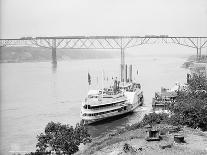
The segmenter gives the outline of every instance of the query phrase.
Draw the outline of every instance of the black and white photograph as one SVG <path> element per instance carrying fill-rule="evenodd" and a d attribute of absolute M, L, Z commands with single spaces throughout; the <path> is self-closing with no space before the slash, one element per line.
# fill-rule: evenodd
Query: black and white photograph
<path fill-rule="evenodd" d="M 207 0 L 0 0 L 0 155 L 138 155 L 207 155 Z"/>

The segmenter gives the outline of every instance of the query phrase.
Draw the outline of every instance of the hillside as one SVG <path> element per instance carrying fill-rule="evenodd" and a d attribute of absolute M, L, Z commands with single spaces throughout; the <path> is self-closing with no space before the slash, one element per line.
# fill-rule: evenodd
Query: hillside
<path fill-rule="evenodd" d="M 0 50 L 0 62 L 31 62 L 46 61 L 50 61 L 51 59 L 52 52 L 51 49 L 44 48 L 26 47 L 1 47 Z M 119 57 L 119 52 L 115 51 L 111 51 L 107 50 L 108 51 L 98 50 L 88 50 L 64 49 L 57 49 L 57 59 L 60 60 L 82 59 L 95 59 L 110 58 Z"/>

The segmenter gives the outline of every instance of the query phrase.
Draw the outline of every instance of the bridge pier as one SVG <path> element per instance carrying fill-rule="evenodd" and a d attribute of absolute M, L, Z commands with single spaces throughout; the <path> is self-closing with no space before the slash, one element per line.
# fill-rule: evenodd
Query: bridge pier
<path fill-rule="evenodd" d="M 199 61 L 202 57 L 202 48 L 200 47 L 195 48 L 197 49 L 197 61 Z"/>
<path fill-rule="evenodd" d="M 202 48 L 200 47 L 195 48 L 197 49 L 197 61 L 199 61 L 201 59 L 202 55 Z"/>
<path fill-rule="evenodd" d="M 199 51 L 198 50 L 198 46 L 196 49 L 197 51 L 196 55 L 196 59 L 198 62 Z"/>
<path fill-rule="evenodd" d="M 55 66 L 57 66 L 57 62 L 56 49 L 57 49 L 56 46 L 56 39 L 52 39 L 52 62 L 53 66 L 57 67 Z"/>
<path fill-rule="evenodd" d="M 199 51 L 199 59 L 201 59 L 202 55 L 201 50 L 202 50 L 200 46 Z"/>

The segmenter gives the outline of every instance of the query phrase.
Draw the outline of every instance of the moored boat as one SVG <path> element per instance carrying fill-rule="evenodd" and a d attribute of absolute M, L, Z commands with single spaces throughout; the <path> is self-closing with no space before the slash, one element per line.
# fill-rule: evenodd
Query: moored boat
<path fill-rule="evenodd" d="M 113 86 L 111 86 L 108 88 L 104 88 L 103 86 L 103 79 L 102 81 L 102 89 L 94 90 L 89 90 L 89 91 L 85 100 L 82 104 L 81 111 L 81 117 L 83 121 L 87 124 L 93 123 L 104 119 L 121 115 L 131 112 L 132 112 L 139 106 L 143 104 L 144 100 L 143 96 L 143 92 L 141 89 L 141 85 L 138 83 L 132 81 L 132 65 L 129 66 L 129 78 L 127 78 L 127 64 L 124 68 L 122 64 L 121 67 L 121 75 L 122 75 L 120 79 L 122 81 L 118 81 L 116 77 L 113 82 Z M 89 86 L 91 83 L 91 77 L 89 73 L 88 74 L 88 78 Z M 138 76 L 138 71 L 137 74 Z"/>
<path fill-rule="evenodd" d="M 185 85 L 181 85 L 180 83 L 176 83 L 174 87 L 170 89 L 163 88 L 162 87 L 160 92 L 155 92 L 155 96 L 152 100 L 152 105 L 153 107 L 157 106 L 166 107 L 170 104 L 176 101 L 176 99 L 178 91 L 183 90 L 185 90 L 187 86 Z"/>
<path fill-rule="evenodd" d="M 81 117 L 83 121 L 87 124 L 93 123 L 107 118 L 125 114 L 131 112 L 137 108 L 139 106 L 143 104 L 143 93 L 141 89 L 136 84 L 132 83 L 128 84 L 126 84 L 123 86 L 118 87 L 114 88 L 105 88 L 102 90 L 90 90 L 85 100 L 82 104 L 81 113 Z"/>
<path fill-rule="evenodd" d="M 93 123 L 104 119 L 116 116 L 125 114 L 131 112 L 133 112 L 138 106 L 142 105 L 144 100 L 143 96 L 143 92 L 139 83 L 132 82 L 132 80 L 131 80 L 127 82 L 121 82 L 116 80 L 114 80 L 114 85 L 109 87 L 110 88 L 105 88 L 97 90 L 89 90 L 89 91 L 85 100 L 82 104 L 81 111 L 81 117 L 83 121 L 87 124 Z"/>

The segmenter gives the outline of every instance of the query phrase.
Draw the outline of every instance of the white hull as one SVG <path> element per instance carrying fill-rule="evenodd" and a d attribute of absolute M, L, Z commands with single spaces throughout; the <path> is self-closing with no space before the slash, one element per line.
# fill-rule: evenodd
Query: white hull
<path fill-rule="evenodd" d="M 128 84 L 128 86 L 124 87 L 127 89 L 122 89 L 124 96 L 120 97 L 116 96 L 115 99 L 110 99 L 109 98 L 108 103 L 100 103 L 100 105 L 98 105 L 98 108 L 94 108 L 94 106 L 97 106 L 98 101 L 95 97 L 95 100 L 90 99 L 90 102 L 84 102 L 83 106 L 81 110 L 81 117 L 83 121 L 87 124 L 93 123 L 99 121 L 112 117 L 114 117 L 128 113 L 132 112 L 139 106 L 143 104 L 143 91 L 142 93 L 141 89 L 137 89 L 136 87 L 132 89 L 130 84 Z M 93 94 L 91 92 L 91 90 L 89 94 Z M 90 105 L 90 107 L 89 107 L 85 105 Z"/>
<path fill-rule="evenodd" d="M 120 112 L 116 112 L 105 114 L 98 116 L 82 117 L 82 121 L 83 120 L 85 124 L 89 124 L 97 122 L 108 118 L 115 117 L 117 116 L 126 114 L 132 112 L 141 105 L 143 104 L 143 100 L 142 102 L 137 102 L 132 105 L 134 106 L 129 109 L 125 110 L 124 110 Z"/>

